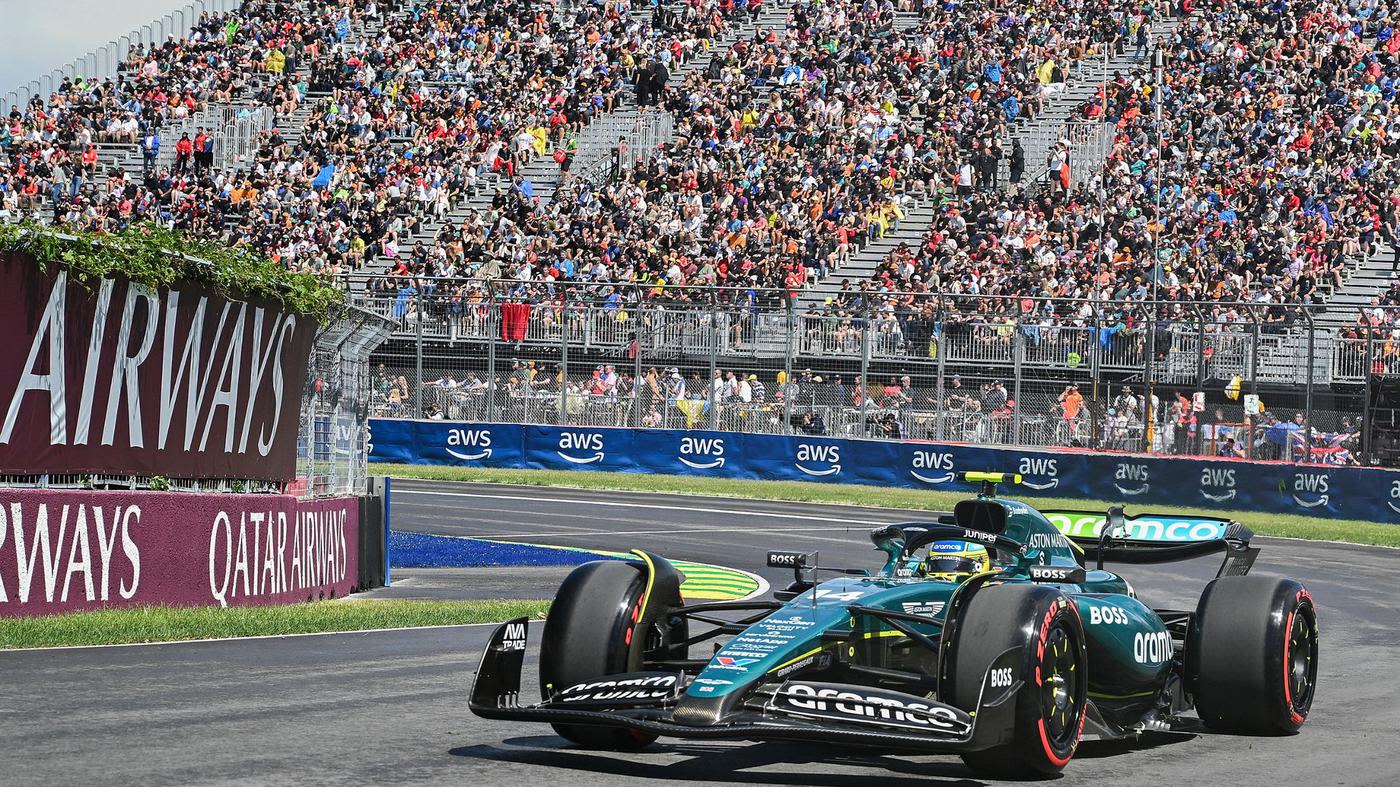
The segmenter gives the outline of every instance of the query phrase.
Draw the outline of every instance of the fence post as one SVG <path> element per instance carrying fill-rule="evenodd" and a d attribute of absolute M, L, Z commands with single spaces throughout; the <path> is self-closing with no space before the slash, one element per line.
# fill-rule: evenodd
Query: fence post
<path fill-rule="evenodd" d="M 1102 330 L 1102 314 L 1099 306 L 1095 304 L 1093 308 L 1094 320 L 1094 331 L 1091 340 L 1091 391 L 1090 420 L 1090 448 L 1096 448 L 1100 445 L 1099 436 L 1099 424 L 1102 412 L 1100 406 L 1101 366 L 1102 345 L 1100 338 Z"/>
<path fill-rule="evenodd" d="M 861 399 L 859 413 L 859 437 L 868 437 L 867 420 L 868 403 L 870 398 L 871 385 L 869 377 L 870 347 L 871 339 L 870 335 L 871 317 L 871 310 L 869 304 L 865 304 L 861 336 Z"/>
<path fill-rule="evenodd" d="M 1154 367 L 1156 347 L 1156 332 L 1157 320 L 1156 305 L 1154 301 L 1148 308 L 1148 317 L 1145 322 L 1147 330 L 1146 352 L 1144 362 L 1144 395 L 1142 411 L 1142 415 L 1144 426 L 1143 438 L 1145 443 L 1143 450 L 1147 453 L 1154 453 L 1153 448 L 1155 433 L 1155 427 L 1151 419 L 1152 402 L 1155 372 Z"/>
<path fill-rule="evenodd" d="M 415 288 L 416 317 L 415 322 L 415 375 L 413 399 L 415 410 L 414 419 L 422 418 L 424 414 L 422 398 L 423 382 L 423 296 L 421 286 Z"/>
<path fill-rule="evenodd" d="M 946 424 L 945 393 L 947 341 L 947 315 L 941 303 L 938 308 L 937 328 L 933 339 L 936 349 L 936 382 L 935 391 L 936 399 L 932 406 L 935 416 L 935 438 L 941 440 L 946 438 Z"/>
<path fill-rule="evenodd" d="M 568 424 L 569 408 L 569 365 L 570 301 L 569 294 L 566 290 L 562 303 L 561 326 L 561 376 L 558 403 L 558 424 L 563 425 Z"/>
<path fill-rule="evenodd" d="M 1314 366 L 1315 348 L 1315 336 L 1316 328 L 1309 310 L 1305 309 L 1303 313 L 1307 324 L 1307 368 L 1305 376 L 1305 412 L 1303 436 L 1303 443 L 1305 450 L 1304 461 L 1311 460 L 1311 442 L 1313 403 Z"/>
<path fill-rule="evenodd" d="M 1197 373 L 1196 378 L 1197 386 L 1203 388 L 1207 375 L 1205 355 L 1206 344 L 1205 323 L 1205 317 L 1199 307 L 1193 307 L 1197 320 Z"/>
<path fill-rule="evenodd" d="M 495 404 L 498 393 L 496 355 L 499 318 L 498 313 L 498 304 L 496 300 L 494 287 L 488 282 L 487 313 L 486 327 L 488 335 L 486 380 L 482 381 L 486 384 L 485 392 L 486 398 L 486 422 L 495 423 Z"/>
<path fill-rule="evenodd" d="M 632 332 L 631 348 L 633 352 L 634 368 L 632 391 L 632 412 L 631 425 L 635 428 L 640 427 L 642 415 L 640 411 L 644 394 L 650 400 L 650 390 L 643 391 L 642 365 L 642 348 L 641 333 L 643 324 L 642 313 L 642 301 L 634 290 L 634 301 L 635 307 L 631 316 Z"/>
<path fill-rule="evenodd" d="M 1013 330 L 1012 348 L 1013 364 L 1013 389 L 1011 442 L 1015 445 L 1021 445 L 1022 417 L 1022 385 L 1025 338 L 1018 303 L 1018 313 Z"/>
<path fill-rule="evenodd" d="M 1257 374 L 1259 355 L 1259 349 L 1261 337 L 1261 326 L 1256 312 L 1249 310 L 1252 323 L 1252 337 L 1251 356 L 1249 370 L 1251 394 L 1257 395 Z"/>
<path fill-rule="evenodd" d="M 785 299 L 783 317 L 786 327 L 783 384 L 777 388 L 782 391 L 784 416 L 783 421 L 782 434 L 792 434 L 792 401 L 789 395 L 794 356 L 794 338 L 798 325 L 798 320 L 792 299 Z"/>
<path fill-rule="evenodd" d="M 715 430 L 719 428 L 717 387 L 714 382 L 717 366 L 717 340 L 715 328 L 716 316 L 714 312 L 714 304 L 710 304 L 707 318 L 702 324 L 708 333 L 707 342 L 709 349 L 709 375 L 705 382 L 707 388 L 706 397 L 708 404 L 708 412 L 707 423 L 709 429 Z"/>
<path fill-rule="evenodd" d="M 1363 379 L 1364 383 L 1363 392 L 1363 399 L 1361 409 L 1364 426 L 1362 433 L 1362 464 L 1372 464 L 1372 414 L 1371 409 L 1373 348 L 1374 328 L 1368 320 L 1367 324 Z"/>

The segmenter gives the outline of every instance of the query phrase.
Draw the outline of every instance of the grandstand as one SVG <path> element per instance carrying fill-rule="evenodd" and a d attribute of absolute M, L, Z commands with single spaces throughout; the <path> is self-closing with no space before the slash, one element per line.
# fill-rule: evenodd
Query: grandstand
<path fill-rule="evenodd" d="M 1394 275 L 1397 48 L 1391 1 L 1281 5 L 1254 0 L 1160 3 L 1137 0 L 1075 0 L 1019 6 L 991 2 L 710 0 L 649 4 L 464 0 L 252 0 L 228 11 L 192 14 L 186 35 L 122 48 L 111 74 L 70 73 L 46 94 L 11 101 L 0 137 L 0 215 L 101 231 L 149 220 L 265 253 L 292 268 L 345 276 L 360 300 L 399 320 L 403 334 L 444 340 L 434 356 L 464 352 L 458 341 L 500 333 L 488 303 L 535 304 L 521 341 L 557 342 L 568 302 L 609 348 L 626 344 L 638 331 L 607 316 L 662 303 L 686 353 L 741 352 L 752 357 L 929 357 L 928 334 L 953 333 L 954 363 L 1022 365 L 1072 372 L 1080 361 L 1179 384 L 1240 374 L 1257 384 L 1358 384 L 1368 368 L 1395 363 L 1388 335 L 1400 309 Z M 724 304 L 725 316 L 685 311 L 700 304 Z M 1011 337 L 1036 351 L 1009 351 Z"/>

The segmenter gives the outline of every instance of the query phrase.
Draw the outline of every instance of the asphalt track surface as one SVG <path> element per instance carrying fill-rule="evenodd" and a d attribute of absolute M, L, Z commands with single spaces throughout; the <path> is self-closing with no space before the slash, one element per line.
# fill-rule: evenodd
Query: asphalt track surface
<path fill-rule="evenodd" d="M 0 784 L 350 784 L 370 781 L 400 784 L 770 784 L 847 785 L 980 784 L 955 757 L 889 755 L 839 747 L 777 744 L 663 742 L 637 754 L 594 753 L 573 748 L 544 726 L 485 721 L 466 711 L 466 693 L 489 626 L 166 645 L 0 653 Z M 1319 693 L 1310 719 L 1299 735 L 1281 738 L 1197 736 L 1132 744 L 1085 743 L 1058 784 L 1400 784 L 1400 582 L 1400 551 L 1262 539 L 1264 548 L 1254 573 L 1291 576 L 1307 583 L 1317 600 L 1323 636 Z M 394 526 L 403 529 L 615 550 L 639 546 L 670 556 L 752 570 L 778 584 L 785 574 L 762 567 L 765 548 L 820 550 L 825 564 L 873 564 L 866 530 L 878 523 L 920 518 L 915 512 L 707 498 L 398 481 L 393 499 Z M 1145 602 L 1159 606 L 1191 606 L 1216 563 L 1212 560 L 1124 570 Z M 562 570 L 544 569 L 494 573 L 488 588 L 497 597 L 549 597 Z M 403 572 L 389 595 L 451 596 L 454 582 L 481 584 L 481 573 Z"/>

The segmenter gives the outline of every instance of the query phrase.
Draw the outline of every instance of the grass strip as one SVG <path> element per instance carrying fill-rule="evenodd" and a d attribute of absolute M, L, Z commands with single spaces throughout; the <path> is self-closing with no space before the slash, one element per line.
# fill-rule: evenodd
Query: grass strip
<path fill-rule="evenodd" d="M 33 618 L 0 618 L 0 649 L 15 648 L 102 645 L 371 630 L 378 629 L 496 622 L 520 616 L 536 617 L 547 609 L 546 601 L 488 600 L 448 601 L 412 600 L 338 600 L 282 606 L 219 608 L 148 607 L 75 613 Z"/>
<path fill-rule="evenodd" d="M 500 469 L 378 463 L 371 466 L 375 474 L 409 478 L 600 490 L 633 491 L 850 505 L 919 510 L 948 511 L 968 493 L 840 484 L 722 479 L 691 476 L 569 471 Z M 1129 505 L 1129 512 L 1146 511 L 1163 514 L 1228 516 L 1246 525 L 1260 535 L 1396 547 L 1400 547 L 1400 526 L 1355 520 L 1327 519 L 1275 513 L 1150 505 Z M 1123 501 L 1035 497 L 1026 500 L 1039 508 L 1105 510 L 1109 504 Z"/>

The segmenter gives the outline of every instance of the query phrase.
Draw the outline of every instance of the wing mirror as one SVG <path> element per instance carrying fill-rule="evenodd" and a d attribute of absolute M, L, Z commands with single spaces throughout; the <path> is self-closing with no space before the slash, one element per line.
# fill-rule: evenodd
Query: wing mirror
<path fill-rule="evenodd" d="M 1096 567 L 1099 571 L 1103 569 L 1105 551 L 1115 536 L 1121 531 L 1126 532 L 1126 520 L 1123 505 L 1116 505 L 1109 508 L 1106 514 L 1105 522 L 1100 534 L 1096 558 Z"/>

